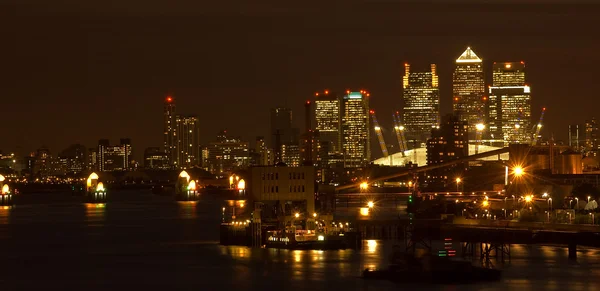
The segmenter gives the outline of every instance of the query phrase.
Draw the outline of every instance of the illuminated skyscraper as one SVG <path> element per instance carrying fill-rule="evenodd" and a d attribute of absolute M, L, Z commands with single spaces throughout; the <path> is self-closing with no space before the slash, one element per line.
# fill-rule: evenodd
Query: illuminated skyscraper
<path fill-rule="evenodd" d="M 323 93 L 316 93 L 315 104 L 315 129 L 318 133 L 320 142 L 327 142 L 331 143 L 330 152 L 341 152 L 341 134 L 340 130 L 341 124 L 341 119 L 340 100 L 337 94 L 325 90 Z"/>
<path fill-rule="evenodd" d="M 489 132 L 493 141 L 499 141 L 499 145 L 506 146 L 513 143 L 530 143 L 533 136 L 531 117 L 531 92 L 530 87 L 525 84 L 525 66 L 524 62 L 504 62 L 493 64 L 493 84 L 489 89 L 489 101 L 488 105 L 489 121 Z"/>
<path fill-rule="evenodd" d="M 585 123 L 585 150 L 588 152 L 593 152 L 597 151 L 600 147 L 600 145 L 598 141 L 599 131 L 598 125 L 594 117 L 590 120 L 586 120 Z"/>
<path fill-rule="evenodd" d="M 102 172 L 107 171 L 125 171 L 129 170 L 131 162 L 131 156 L 132 152 L 131 141 L 130 139 L 125 138 L 120 140 L 120 145 L 112 146 L 109 144 L 109 140 L 105 139 L 99 140 L 98 144 L 97 157 L 97 169 Z"/>
<path fill-rule="evenodd" d="M 421 72 L 410 72 L 410 64 L 405 64 L 405 74 L 403 78 L 403 98 L 404 102 L 403 113 L 403 124 L 406 130 L 405 135 L 409 143 L 419 145 L 426 142 L 430 136 L 432 128 L 439 125 L 439 82 L 435 64 L 431 64 L 431 71 Z"/>
<path fill-rule="evenodd" d="M 164 150 L 168 157 L 171 165 L 175 165 L 178 156 L 177 149 L 176 122 L 176 110 L 175 101 L 172 96 L 166 96 L 164 104 L 164 145 L 163 143 Z"/>
<path fill-rule="evenodd" d="M 198 118 L 194 116 L 181 116 L 177 115 L 176 120 L 177 130 L 176 128 L 177 136 L 177 150 L 178 154 L 177 161 L 178 168 L 187 168 L 200 165 L 201 158 L 200 153 L 200 146 L 199 123 Z"/>
<path fill-rule="evenodd" d="M 573 125 L 569 125 L 569 146 L 573 149 L 577 151 L 581 151 L 584 150 L 585 141 L 583 132 L 582 127 L 581 125 L 577 124 L 571 124 Z"/>
<path fill-rule="evenodd" d="M 154 170 L 166 170 L 170 169 L 170 165 L 168 163 L 168 159 L 167 154 L 161 151 L 159 147 L 149 147 L 144 152 L 144 168 Z"/>
<path fill-rule="evenodd" d="M 228 137 L 226 131 L 222 131 L 217 135 L 217 139 L 215 142 L 211 142 L 208 148 L 208 152 L 207 165 L 208 171 L 215 174 L 230 173 L 233 171 L 246 168 L 250 163 L 249 143 L 242 141 L 238 138 Z"/>
<path fill-rule="evenodd" d="M 274 149 L 276 163 L 282 161 L 282 146 L 287 146 L 291 145 L 295 146 L 299 146 L 299 130 L 292 127 L 292 111 L 288 108 L 272 108 L 270 116 L 271 119 L 270 123 L 271 129 L 271 142 L 270 146 Z"/>
<path fill-rule="evenodd" d="M 370 130 L 369 107 L 369 93 L 361 90 L 360 92 L 347 92 L 342 101 L 342 144 L 344 160 L 344 167 L 360 167 L 366 165 L 370 160 Z"/>
<path fill-rule="evenodd" d="M 485 90 L 485 82 L 484 73 L 482 65 L 482 60 L 468 47 L 456 61 L 456 65 L 453 77 L 453 109 L 460 119 L 468 122 L 470 139 L 474 139 L 476 131 L 475 125 L 479 123 L 485 123 L 485 107 L 486 97 L 484 96 Z"/>
<path fill-rule="evenodd" d="M 76 174 L 80 173 L 87 169 L 87 164 L 86 157 L 87 159 L 86 151 L 86 147 L 80 144 L 73 144 L 66 149 L 61 152 L 58 157 L 61 162 L 64 162 L 66 172 Z"/>

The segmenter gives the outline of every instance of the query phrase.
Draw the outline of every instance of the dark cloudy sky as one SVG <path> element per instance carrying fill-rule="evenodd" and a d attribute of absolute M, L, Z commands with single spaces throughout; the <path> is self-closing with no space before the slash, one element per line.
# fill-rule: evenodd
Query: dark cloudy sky
<path fill-rule="evenodd" d="M 575 1 L 403 1 L 399 0 L 343 1 L 168 1 L 146 0 L 63 1 L 4 0 L 0 5 L 0 55 L 1 129 L 0 150 L 26 152 L 45 144 L 55 153 L 76 141 L 93 147 L 99 138 L 109 138 L 115 143 L 119 137 L 131 137 L 139 154 L 148 146 L 159 146 L 162 142 L 162 98 L 170 92 L 176 97 L 180 113 L 200 115 L 203 142 L 211 141 L 220 128 L 248 139 L 267 134 L 269 107 L 288 106 L 294 110 L 297 124 L 301 124 L 302 103 L 317 90 L 354 88 L 370 90 L 372 107 L 377 110 L 382 127 L 389 126 L 391 113 L 401 105 L 401 76 L 404 62 L 425 67 L 430 63 L 439 64 L 443 112 L 449 112 L 451 105 L 451 75 L 453 62 L 469 44 L 484 61 L 489 75 L 492 61 L 526 61 L 534 102 L 534 118 L 538 117 L 542 106 L 548 106 L 546 133 L 565 139 L 568 123 L 582 122 L 598 113 L 598 68 L 600 64 L 600 3 Z"/>

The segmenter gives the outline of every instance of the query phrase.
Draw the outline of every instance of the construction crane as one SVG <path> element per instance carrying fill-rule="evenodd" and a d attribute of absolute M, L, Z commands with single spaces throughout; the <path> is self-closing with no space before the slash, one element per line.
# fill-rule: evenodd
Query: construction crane
<path fill-rule="evenodd" d="M 402 155 L 402 157 L 405 157 L 405 153 L 406 149 L 404 134 L 404 128 L 405 127 L 400 124 L 399 114 L 397 111 L 394 115 L 393 113 L 394 128 L 400 151 Z"/>
<path fill-rule="evenodd" d="M 378 138 L 379 142 L 383 154 L 383 158 L 388 157 L 388 151 L 381 131 L 382 131 L 377 120 L 374 110 L 370 110 L 370 113 L 373 121 L 375 132 Z"/>
<path fill-rule="evenodd" d="M 538 140 L 541 129 L 543 125 L 543 120 L 546 109 L 545 106 L 542 110 L 541 115 L 539 121 L 532 129 L 532 130 L 534 133 L 532 143 L 533 146 L 537 145 Z"/>

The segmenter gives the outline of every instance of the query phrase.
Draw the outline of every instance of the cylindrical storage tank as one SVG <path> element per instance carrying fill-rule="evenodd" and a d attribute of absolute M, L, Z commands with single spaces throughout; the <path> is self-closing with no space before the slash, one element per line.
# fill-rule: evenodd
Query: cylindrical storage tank
<path fill-rule="evenodd" d="M 549 156 L 546 154 L 529 154 L 527 157 L 527 164 L 531 170 L 532 171 L 542 170 L 546 170 L 549 169 Z"/>
<path fill-rule="evenodd" d="M 555 174 L 582 174 L 582 158 L 581 154 L 570 150 L 568 150 L 558 155 L 555 161 Z"/>

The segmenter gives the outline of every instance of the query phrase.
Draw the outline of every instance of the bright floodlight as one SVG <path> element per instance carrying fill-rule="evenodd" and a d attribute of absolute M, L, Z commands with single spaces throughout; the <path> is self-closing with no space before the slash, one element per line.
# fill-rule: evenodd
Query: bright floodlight
<path fill-rule="evenodd" d="M 479 124 L 476 124 L 476 130 L 481 131 L 483 131 L 485 129 L 485 125 L 481 123 L 477 123 Z"/>
<path fill-rule="evenodd" d="M 395 126 L 394 128 L 395 130 L 399 130 L 401 128 L 399 126 Z"/>
<path fill-rule="evenodd" d="M 485 207 L 489 206 L 489 202 L 486 200 L 485 199 L 482 203 L 483 207 Z"/>
<path fill-rule="evenodd" d="M 520 128 L 520 124 L 516 123 L 518 124 L 515 124 L 515 129 L 519 129 Z"/>
<path fill-rule="evenodd" d="M 313 213 L 313 217 L 317 218 L 315 217 L 317 217 L 317 213 Z"/>
<path fill-rule="evenodd" d="M 105 190 L 105 189 L 102 182 L 99 182 L 96 188 L 96 191 L 100 192 L 104 192 Z"/>
<path fill-rule="evenodd" d="M 361 216 L 368 216 L 369 214 L 369 208 L 360 208 L 360 212 Z"/>
<path fill-rule="evenodd" d="M 5 177 L 2 175 L 0 175 L 0 182 L 1 182 L 5 181 Z"/>
<path fill-rule="evenodd" d="M 99 177 L 94 171 L 93 173 L 91 173 L 88 179 L 92 180 L 96 180 L 100 178 Z"/>
<path fill-rule="evenodd" d="M 369 189 L 368 188 L 368 183 L 366 182 L 362 182 L 360 185 L 360 189 L 363 190 Z"/>
<path fill-rule="evenodd" d="M 300 214 L 299 213 L 295 213 L 295 216 L 294 214 L 295 218 L 299 218 Z"/>
<path fill-rule="evenodd" d="M 513 170 L 514 175 L 518 177 L 523 175 L 524 173 L 524 169 L 520 166 L 516 166 Z"/>
<path fill-rule="evenodd" d="M 369 208 L 373 208 L 374 206 L 374 202 L 373 201 L 369 201 L 367 204 Z"/>
<path fill-rule="evenodd" d="M 461 182 L 461 178 L 459 177 L 457 177 L 455 181 L 457 182 L 455 183 L 460 183 Z"/>
<path fill-rule="evenodd" d="M 179 174 L 180 179 L 181 178 L 186 178 L 188 181 L 190 178 L 190 177 L 188 173 L 185 170 L 183 171 Z"/>
<path fill-rule="evenodd" d="M 533 200 L 533 196 L 531 195 L 527 195 L 529 196 L 525 196 L 525 202 L 529 202 L 528 203 L 532 201 Z"/>
<path fill-rule="evenodd" d="M 188 190 L 195 191 L 196 189 L 196 182 L 193 180 L 191 180 L 188 186 Z"/>
<path fill-rule="evenodd" d="M 399 130 L 402 131 L 406 128 L 403 126 L 399 126 Z"/>
<path fill-rule="evenodd" d="M 381 129 L 379 126 L 375 126 L 375 130 L 378 131 L 382 130 Z"/>
<path fill-rule="evenodd" d="M 4 194 L 9 194 L 9 190 L 10 190 L 8 185 L 6 184 L 4 185 L 3 185 L 2 189 L 1 194 L 6 195 Z"/>
<path fill-rule="evenodd" d="M 237 187 L 239 190 L 244 190 L 246 185 L 245 186 L 245 181 L 244 179 L 240 179 L 238 182 Z"/>
<path fill-rule="evenodd" d="M 542 127 L 542 124 L 538 124 L 537 127 L 540 128 Z"/>

